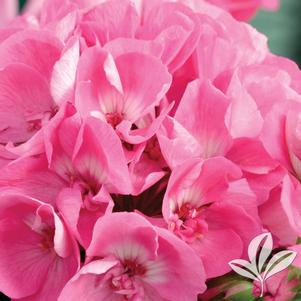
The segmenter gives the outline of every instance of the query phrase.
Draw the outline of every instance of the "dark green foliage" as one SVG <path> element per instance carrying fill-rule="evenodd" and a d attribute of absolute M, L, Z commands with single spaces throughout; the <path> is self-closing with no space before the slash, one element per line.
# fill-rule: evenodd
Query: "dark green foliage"
<path fill-rule="evenodd" d="M 19 0 L 20 7 L 21 9 L 24 5 L 26 1 L 27 0 Z"/>

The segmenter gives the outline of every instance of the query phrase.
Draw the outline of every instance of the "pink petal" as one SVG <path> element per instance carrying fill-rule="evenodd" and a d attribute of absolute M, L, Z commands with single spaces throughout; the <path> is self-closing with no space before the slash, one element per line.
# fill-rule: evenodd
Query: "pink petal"
<path fill-rule="evenodd" d="M 287 107 L 281 104 L 279 105 L 275 105 L 271 110 L 266 116 L 264 122 L 263 129 L 260 138 L 264 146 L 269 153 L 272 157 L 280 162 L 287 168 L 290 170 L 293 169 L 290 161 L 290 157 L 288 151 L 286 139 L 286 116 L 285 112 L 287 111 Z"/>
<path fill-rule="evenodd" d="M 106 301 L 112 300 L 113 301 L 122 301 L 123 297 L 122 295 L 113 294 L 113 290 L 103 286 L 101 283 L 102 278 L 102 274 L 106 273 L 109 269 L 115 266 L 119 262 L 112 260 L 97 260 L 91 262 L 83 267 L 67 284 L 62 291 L 58 299 L 60 301 L 68 301 L 71 299 L 80 297 L 80 300 L 87 301 L 97 301 L 100 299 Z M 100 285 L 95 287 L 95 282 L 96 284 L 99 280 Z"/>
<path fill-rule="evenodd" d="M 76 272 L 78 263 L 76 261 L 73 256 L 67 259 L 63 260 L 59 258 L 52 262 L 52 264 L 49 268 L 47 272 L 47 276 L 44 282 L 43 288 L 37 293 L 28 297 L 17 299 L 20 301 L 33 301 L 37 300 L 42 301 L 50 301 L 57 300 L 61 292 L 65 285 Z"/>
<path fill-rule="evenodd" d="M 185 127 L 198 141 L 202 149 L 202 153 L 200 155 L 205 158 L 218 155 L 223 155 L 229 148 L 231 144 L 231 138 L 225 124 L 225 115 L 228 105 L 228 99 L 209 83 L 202 83 L 198 80 L 196 80 L 188 85 L 188 86 L 175 115 L 175 119 Z M 190 114 L 193 110 L 194 114 Z M 190 115 L 190 119 L 186 117 Z"/>
<path fill-rule="evenodd" d="M 259 140 L 245 138 L 235 139 L 232 147 L 227 154 L 227 158 L 231 160 L 240 166 L 244 170 L 251 173 L 261 174 L 265 174 L 274 169 L 278 166 L 277 162 L 272 159 L 264 148 L 262 144 Z"/>
<path fill-rule="evenodd" d="M 276 187 L 282 180 L 284 176 L 287 172 L 287 170 L 281 166 L 278 166 L 278 167 L 272 170 L 265 174 L 261 174 L 245 173 L 245 175 L 252 190 L 257 196 L 257 203 L 260 204 L 264 203 L 267 200 L 272 189 Z"/>
<path fill-rule="evenodd" d="M 59 211 L 69 228 L 73 235 L 79 240 L 79 236 L 77 226 L 80 212 L 82 204 L 82 198 L 81 193 L 78 189 L 72 188 L 64 188 L 60 193 L 57 198 L 56 203 Z"/>
<path fill-rule="evenodd" d="M 131 164 L 129 168 L 133 185 L 132 195 L 138 195 L 146 190 L 156 183 L 162 178 L 163 178 L 166 173 L 167 172 L 163 171 L 161 166 L 157 161 L 151 160 L 146 156 L 142 155 L 139 159 L 135 160 Z"/>
<path fill-rule="evenodd" d="M 97 47 L 92 47 L 83 52 L 79 61 L 77 79 L 80 85 L 77 89 L 75 101 L 76 108 L 85 116 L 89 116 L 94 111 L 102 111 L 103 114 L 114 111 L 116 108 L 118 112 L 122 104 L 120 100 L 120 94 L 123 90 L 120 78 L 114 59 L 105 51 Z M 88 99 L 83 103 L 82 98 Z M 87 83 L 84 86 L 82 82 Z M 89 95 L 89 97 L 85 97 L 85 95 Z M 99 89 L 101 85 L 102 89 Z"/>
<path fill-rule="evenodd" d="M 13 298 L 21 298 L 37 292 L 43 284 L 46 279 L 48 270 L 53 260 L 51 254 L 43 254 L 38 246 L 40 237 L 28 227 L 24 225 L 23 217 L 30 213 L 30 207 L 22 207 L 24 216 L 7 217 L 3 216 L 3 208 L 5 208 L 5 204 L 2 199 L 2 203 L 1 214 L 1 229 L 0 233 L 1 239 L 1 245 L 0 252 L 1 256 L 0 271 L 1 285 L 0 283 L 1 291 Z M 30 285 L 27 284 L 30 278 Z M 11 206 L 16 203 L 12 202 Z M 12 265 L 15 267 L 12 269 Z"/>
<path fill-rule="evenodd" d="M 231 270 L 231 269 L 228 263 L 232 260 L 236 259 L 241 257 L 243 248 L 243 244 L 238 234 L 231 229 L 214 229 L 208 231 L 202 238 L 193 245 L 194 248 L 199 255 L 203 262 L 207 278 L 211 278 L 220 276 L 225 274 Z M 230 244 L 229 243 L 231 240 L 231 245 L 225 249 L 225 246 Z M 222 253 L 221 250 L 225 250 Z"/>
<path fill-rule="evenodd" d="M 155 228 L 159 235 L 158 263 L 162 263 L 157 265 L 154 262 L 153 271 L 151 268 L 146 277 L 146 282 L 156 289 L 162 298 L 169 300 L 182 301 L 196 300 L 198 294 L 204 292 L 206 288 L 205 281 L 205 274 L 201 260 L 197 256 L 195 252 L 186 244 L 167 230 L 160 228 Z M 181 286 L 176 284 L 181 282 Z"/>
<path fill-rule="evenodd" d="M 142 123 L 144 127 L 133 130 L 131 130 L 132 124 L 130 121 L 125 120 L 120 123 L 116 128 L 119 135 L 122 139 L 131 144 L 137 144 L 142 143 L 148 140 L 157 133 L 161 125 L 173 107 L 173 102 L 170 105 L 163 109 L 160 113 L 158 117 L 154 117 L 150 115 L 143 116 L 146 120 L 148 116 L 150 119 L 144 125 L 143 118 L 137 120 L 136 124 Z"/>
<path fill-rule="evenodd" d="M 193 206 L 197 208 L 210 203 L 220 201 L 223 195 L 228 190 L 228 181 L 231 179 L 236 179 L 242 176 L 239 168 L 230 161 L 221 157 L 218 157 L 202 161 L 198 159 L 192 159 L 187 161 L 182 165 L 175 168 L 172 172 L 164 198 L 162 212 L 166 220 L 169 220 L 172 209 L 181 207 L 183 201 L 185 201 Z"/>
<path fill-rule="evenodd" d="M 162 56 L 162 61 L 168 65 L 170 72 L 174 72 L 178 68 L 187 60 L 194 50 L 199 39 L 200 33 L 198 29 L 200 25 L 199 19 L 188 7 L 178 3 L 172 3 L 164 2 L 159 5 L 154 5 L 153 9 L 148 13 L 143 25 L 137 36 L 143 39 L 157 41 L 163 45 L 164 49 Z"/>
<path fill-rule="evenodd" d="M 292 218 L 293 225 L 290 221 L 286 213 L 286 209 L 288 212 L 292 210 L 291 204 L 287 204 L 285 209 L 284 206 L 283 201 L 288 203 L 293 201 L 292 192 L 288 190 L 291 189 L 291 184 L 286 183 L 284 189 L 281 191 L 280 187 L 278 187 L 271 192 L 268 201 L 259 207 L 259 214 L 263 224 L 268 230 L 272 232 L 274 236 L 278 238 L 278 243 L 281 245 L 290 245 L 295 243 L 298 236 L 299 235 L 294 228 L 294 222 Z M 287 197 L 288 201 L 285 200 Z M 270 213 L 273 212 L 273 214 Z"/>
<path fill-rule="evenodd" d="M 256 103 L 241 84 L 237 75 L 238 74 L 234 74 L 228 90 L 227 94 L 231 99 L 232 101 L 228 111 L 227 118 L 227 126 L 233 138 L 245 137 L 252 138 L 256 137 L 260 134 L 264 121 L 258 108 Z"/>
<path fill-rule="evenodd" d="M 51 114 L 53 103 L 45 79 L 37 72 L 33 69 L 22 64 L 10 64 L 0 71 L 0 121 L 1 125 L 0 132 L 0 142 L 5 143 L 10 141 L 18 143 L 27 141 L 39 128 L 42 124 L 44 119 L 48 119 Z M 37 128 L 35 128 L 35 122 L 39 123 Z"/>
<path fill-rule="evenodd" d="M 11 63 L 23 63 L 35 69 L 48 79 L 50 78 L 54 63 L 59 59 L 62 46 L 59 40 L 58 40 L 47 31 L 43 31 L 25 30 L 26 31 L 19 32 L 11 36 L 2 43 L 0 47 L 0 67 L 3 67 Z"/>
<path fill-rule="evenodd" d="M 61 192 L 57 199 L 57 205 L 59 210 L 70 229 L 73 234 L 80 243 L 80 244 L 86 248 L 88 247 L 91 241 L 93 229 L 96 222 L 100 217 L 107 213 L 111 213 L 113 206 L 113 202 L 110 196 L 102 186 L 100 192 L 92 199 L 94 208 L 85 208 L 80 190 L 75 188 L 67 188 L 61 191 Z"/>
<path fill-rule="evenodd" d="M 70 42 L 67 46 L 65 51 L 59 60 L 55 64 L 53 70 L 51 81 L 51 93 L 55 101 L 59 106 L 63 101 L 68 101 L 73 102 L 73 96 L 75 80 L 76 76 L 77 66 L 79 59 L 79 41 L 76 39 Z"/>
<path fill-rule="evenodd" d="M 111 255 L 115 255 L 119 260 L 128 259 L 132 259 L 139 260 L 139 262 L 144 262 L 147 260 L 153 260 L 156 256 L 158 247 L 157 234 L 149 222 L 140 215 L 133 213 L 114 213 L 110 215 L 107 215 L 98 220 L 95 225 L 91 244 L 87 250 L 87 256 L 98 256 L 105 257 Z"/>
<path fill-rule="evenodd" d="M 259 33 L 250 25 L 237 21 L 227 13 L 203 2 L 194 1 L 196 6 L 199 6 L 198 11 L 206 14 L 202 20 L 202 35 L 197 50 L 197 55 L 199 63 L 199 67 L 200 77 L 209 79 L 220 85 L 227 86 L 227 83 L 222 79 L 228 71 L 231 75 L 235 69 L 239 67 L 260 63 L 266 58 L 268 51 L 266 36 Z"/>
<path fill-rule="evenodd" d="M 251 188 L 247 180 L 248 179 L 243 178 L 236 181 L 231 182 L 230 181 L 228 190 L 223 200 L 234 205 L 240 206 L 240 207 L 244 208 L 246 212 L 254 218 L 258 219 L 259 221 L 258 210 L 258 200 L 257 196 Z"/>
<path fill-rule="evenodd" d="M 201 147 L 197 140 L 178 122 L 174 118 L 168 117 L 162 124 L 157 134 L 158 139 L 163 157 L 166 161 L 171 169 L 175 168 L 176 166 L 181 164 L 192 157 L 198 157 L 201 153 Z"/>
<path fill-rule="evenodd" d="M 24 298 L 24 300 L 51 300 L 56 299 L 60 291 L 64 285 L 76 271 L 79 263 L 79 255 L 72 240 L 61 222 L 51 206 L 39 202 L 24 196 L 9 192 L 1 192 L 0 221 L 2 226 L 0 231 L 1 239 L 1 250 L 5 252 L 1 255 L 0 272 L 0 278 L 4 275 L 4 281 L 1 280 L 1 291 L 3 291 L 12 298 Z M 41 240 L 45 234 L 41 230 L 41 224 L 43 228 L 46 225 L 55 229 L 54 240 L 54 248 L 60 255 L 53 251 L 49 245 L 44 246 Z M 31 296 L 27 298 L 26 297 L 34 294 L 35 297 Z M 49 295 L 49 288 L 51 288 L 51 292 Z M 14 268 L 11 268 L 12 261 Z"/>
<path fill-rule="evenodd" d="M 47 126 L 43 128 L 45 150 L 50 169 L 54 170 L 60 176 L 68 181 L 70 176 L 74 171 L 71 161 L 75 145 L 82 122 L 80 116 L 75 113 L 75 108 L 71 104 L 67 102 L 60 109 L 53 119 L 49 122 Z"/>
<path fill-rule="evenodd" d="M 47 29 L 54 32 L 56 37 L 61 41 L 67 43 L 68 43 L 70 38 L 75 34 L 75 30 L 77 29 L 77 25 L 79 21 L 80 17 L 79 16 L 79 12 L 71 5 L 70 11 L 67 10 L 67 12 L 65 16 L 58 20 L 56 20 L 47 25 Z"/>
<path fill-rule="evenodd" d="M 86 13 L 84 14 L 83 19 L 84 24 L 87 23 L 92 29 L 95 33 L 102 46 L 107 42 L 115 39 L 119 37 L 128 38 L 133 38 L 135 34 L 137 28 L 139 24 L 139 18 L 137 13 L 134 7 L 131 2 L 127 0 L 125 1 L 113 0 L 101 3 L 94 7 Z"/>
<path fill-rule="evenodd" d="M 128 193 L 131 191 L 131 184 L 129 178 L 129 174 L 121 143 L 118 137 L 111 126 L 100 120 L 92 117 L 89 117 L 86 121 L 79 134 L 73 157 L 73 162 L 77 170 L 86 180 L 91 180 L 94 184 L 95 180 L 97 184 L 102 183 L 106 184 L 109 190 L 113 192 Z"/>
<path fill-rule="evenodd" d="M 17 160 L 8 165 L 1 170 L 0 181 L 0 186 L 14 189 L 25 194 L 51 204 L 55 204 L 55 200 L 61 188 L 64 187 L 65 183 L 63 180 L 54 173 L 48 170 L 48 166 L 46 158 L 43 156 L 37 158 L 31 157 Z"/>
<path fill-rule="evenodd" d="M 209 229 L 230 229 L 234 231 L 238 234 L 240 238 L 243 243 L 243 251 L 242 256 L 245 257 L 247 256 L 247 249 L 249 244 L 251 240 L 262 232 L 262 227 L 256 218 L 252 216 L 239 206 L 232 204 L 228 202 L 220 202 L 222 203 L 215 202 L 206 212 L 206 221 L 209 225 Z"/>
<path fill-rule="evenodd" d="M 121 37 L 113 40 L 107 43 L 104 47 L 104 49 L 113 55 L 113 57 L 117 57 L 121 55 L 126 53 L 137 52 L 154 56 L 155 57 L 160 58 L 163 50 L 161 45 L 158 42 L 154 41 L 149 41 L 133 39 Z"/>
<path fill-rule="evenodd" d="M 129 120 L 134 121 L 150 112 L 159 102 L 163 97 L 169 88 L 171 81 L 171 77 L 166 68 L 159 60 L 151 56 L 140 53 L 130 53 L 119 56 L 115 60 L 116 64 L 121 80 L 124 93 L 124 112 Z M 156 81 L 151 80 L 156 77 Z M 149 76 L 145 77 L 146 72 Z"/>

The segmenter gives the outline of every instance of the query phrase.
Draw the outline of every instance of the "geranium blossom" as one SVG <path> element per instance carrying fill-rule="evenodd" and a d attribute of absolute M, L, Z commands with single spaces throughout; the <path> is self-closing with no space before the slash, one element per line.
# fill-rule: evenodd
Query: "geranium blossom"
<path fill-rule="evenodd" d="M 301 234 L 300 214 L 301 170 L 300 159 L 301 72 L 293 62 L 270 54 L 266 37 L 247 24 L 237 20 L 248 19 L 261 7 L 275 10 L 279 1 L 109 0 L 33 0 L 28 2 L 20 16 L 15 16 L 14 1 L 6 2 L 0 21 L 0 291 L 14 300 L 35 301 L 104 300 L 161 301 L 208 300 L 222 295 L 229 298 L 243 291 L 257 293 L 257 283 L 231 274 L 229 263 L 235 259 L 247 259 L 249 242 L 262 233 L 270 231 L 276 248 L 300 251 L 297 241 Z M 300 264 L 297 256 L 296 264 L 265 284 L 265 296 L 275 300 L 293 297 L 296 277 L 286 279 Z"/>
<path fill-rule="evenodd" d="M 204 280 L 204 274 L 201 262 L 189 247 L 164 229 L 154 227 L 142 217 L 134 213 L 114 213 L 100 220 L 95 226 L 91 244 L 87 250 L 87 256 L 96 258 L 81 269 L 70 281 L 62 292 L 58 300 L 65 301 L 79 296 L 83 300 L 96 300 L 100 298 L 114 300 L 190 300 L 196 298 L 197 294 L 205 289 Z M 176 286 L 180 281 L 186 289 Z M 173 265 L 176 260 L 177 266 Z"/>
<path fill-rule="evenodd" d="M 0 216 L 1 231 L 0 229 L 1 247 L 0 276 L 1 280 L 0 290 L 15 299 L 30 300 L 53 300 L 57 298 L 59 293 L 64 285 L 72 276 L 77 270 L 79 266 L 79 252 L 74 240 L 68 231 L 63 222 L 55 212 L 52 206 L 20 194 L 9 191 L 1 191 L 0 196 L 1 201 Z"/>

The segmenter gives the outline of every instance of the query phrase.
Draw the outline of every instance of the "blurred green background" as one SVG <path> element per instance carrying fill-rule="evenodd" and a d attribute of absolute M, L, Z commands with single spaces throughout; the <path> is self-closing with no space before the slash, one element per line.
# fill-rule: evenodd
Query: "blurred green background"
<path fill-rule="evenodd" d="M 285 56 L 291 58 L 301 66 L 301 0 L 281 0 L 281 9 L 277 12 L 272 12 L 260 11 L 251 23 L 261 32 L 267 35 L 269 39 L 269 46 L 273 53 Z M 19 0 L 22 7 L 27 0 Z"/>
<path fill-rule="evenodd" d="M 285 56 L 290 58 L 297 62 L 301 67 L 301 0 L 281 0 L 281 6 L 279 12 L 272 12 L 260 11 L 251 23 L 261 32 L 267 35 L 269 39 L 269 45 L 273 53 Z"/>

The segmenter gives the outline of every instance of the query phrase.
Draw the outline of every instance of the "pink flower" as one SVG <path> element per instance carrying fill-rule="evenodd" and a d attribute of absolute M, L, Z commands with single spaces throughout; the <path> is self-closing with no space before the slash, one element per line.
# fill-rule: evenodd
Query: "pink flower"
<path fill-rule="evenodd" d="M 58 300 L 62 301 L 77 298 L 90 301 L 102 299 L 119 300 L 171 300 L 188 301 L 197 299 L 197 294 L 204 291 L 205 287 L 204 281 L 205 279 L 201 261 L 197 258 L 192 249 L 166 230 L 154 227 L 142 217 L 134 213 L 114 213 L 101 219 L 96 223 L 91 244 L 87 251 L 87 256 L 95 258 L 83 267 L 67 284 L 63 290 Z"/>
<path fill-rule="evenodd" d="M 72 237 L 59 217 L 54 211 L 52 206 L 22 195 L 12 192 L 2 190 L 0 196 L 0 275 L 0 290 L 13 299 L 24 300 L 56 300 L 65 283 L 76 273 L 79 265 L 79 254 L 78 249 Z"/>
<path fill-rule="evenodd" d="M 249 242 L 263 231 L 271 231 L 278 247 L 293 247 L 301 234 L 300 213 L 301 148 L 300 144 L 301 72 L 292 62 L 269 54 L 267 39 L 250 26 L 233 18 L 244 19 L 251 17 L 259 7 L 276 8 L 278 1 L 195 0 L 33 0 L 28 2 L 22 15 L 12 19 L 12 6 L 7 6 L 0 18 L 0 289 L 14 300 L 35 301 L 74 300 L 116 300 L 195 301 L 206 289 L 205 282 L 229 272 L 231 260 L 246 257 Z M 275 299 L 288 297 L 281 285 L 286 282 L 280 279 L 274 287 L 268 282 L 270 296 Z M 242 287 L 234 283 L 233 289 L 225 292 L 236 294 Z M 79 250 L 82 264 L 79 270 Z"/>
<path fill-rule="evenodd" d="M 244 196 L 239 194 L 235 196 L 228 194 L 229 182 L 239 178 L 241 175 L 240 169 L 229 161 L 221 157 L 219 157 L 203 161 L 196 159 L 191 160 L 176 168 L 172 172 L 164 198 L 163 203 L 163 216 L 168 225 L 169 230 L 173 232 L 183 240 L 189 244 L 203 260 L 206 273 L 208 278 L 219 276 L 229 271 L 229 267 L 228 263 L 231 259 L 240 257 L 245 255 L 246 249 L 250 240 L 259 233 L 261 229 L 259 223 L 244 210 L 242 200 Z M 231 247 L 225 248 L 223 247 L 231 242 Z M 223 249 L 222 255 L 219 251 Z"/>
<path fill-rule="evenodd" d="M 155 107 L 159 105 L 162 98 L 168 89 L 170 84 L 171 78 L 164 65 L 157 59 L 150 55 L 138 52 L 125 52 L 113 58 L 112 55 L 98 47 L 93 47 L 86 50 L 82 55 L 79 61 L 75 105 L 79 112 L 84 116 L 92 115 L 105 121 L 113 127 L 123 140 L 131 144 L 136 144 L 144 142 L 154 134 L 159 125 L 162 118 L 157 117 L 149 124 L 145 124 L 142 119 L 149 114 L 155 114 Z M 82 101 L 83 98 L 90 100 L 84 103 Z M 145 72 L 149 73 L 149 77 L 144 76 Z M 158 79 L 153 82 L 152 78 Z"/>
<path fill-rule="evenodd" d="M 74 115 L 73 107 L 67 106 L 65 116 L 58 116 L 56 126 L 45 130 L 45 138 L 46 154 L 32 157 L 25 157 L 4 167 L 0 179 L 0 186 L 5 187 L 13 187 L 17 190 L 58 207 L 75 236 L 81 244 L 87 247 L 90 241 L 94 224 L 98 218 L 107 211 L 111 211 L 113 206 L 109 193 L 130 193 L 131 186 L 128 169 L 119 138 L 110 126 L 98 119 L 90 117 L 83 124 L 78 115 Z"/>
<path fill-rule="evenodd" d="M 278 184 L 283 176 L 283 171 L 278 162 L 271 157 L 258 137 L 263 125 L 263 118 L 253 99 L 247 99 L 243 93 L 234 95 L 227 96 L 213 86 L 210 82 L 195 80 L 188 85 L 173 118 L 169 118 L 164 121 L 158 133 L 158 138 L 163 155 L 170 168 L 175 167 L 191 157 L 206 158 L 217 156 L 223 156 L 229 159 L 241 167 L 249 183 L 254 190 L 258 197 L 259 202 L 263 202 L 267 197 L 270 190 Z M 188 114 L 191 114 L 190 118 L 187 118 Z M 190 113 L 192 110 L 194 114 Z"/>

